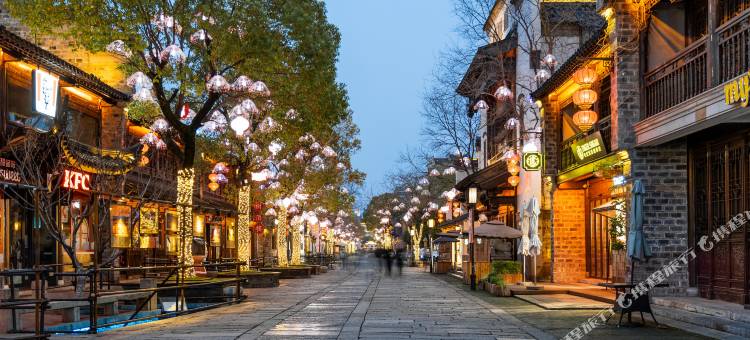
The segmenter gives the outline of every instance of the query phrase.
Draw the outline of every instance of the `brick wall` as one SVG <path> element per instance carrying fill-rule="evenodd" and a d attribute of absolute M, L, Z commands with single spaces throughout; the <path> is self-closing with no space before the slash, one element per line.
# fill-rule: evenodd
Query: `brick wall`
<path fill-rule="evenodd" d="M 573 190 L 556 190 L 554 194 L 554 200 L 553 204 L 554 214 L 554 282 L 577 282 L 586 277 L 585 246 L 585 191 L 581 189 Z"/>
<path fill-rule="evenodd" d="M 635 146 L 635 134 L 632 127 L 640 118 L 640 64 L 638 34 L 638 30 L 631 15 L 634 11 L 632 1 L 618 0 L 613 2 L 613 7 L 615 11 L 615 26 L 611 42 L 615 52 L 614 56 L 612 86 L 613 90 L 611 100 L 612 106 L 612 136 L 611 145 L 613 150 L 624 150 Z"/>
<path fill-rule="evenodd" d="M 644 231 L 648 244 L 654 256 L 645 263 L 636 263 L 635 280 L 642 280 L 655 271 L 675 258 L 688 248 L 688 199 L 687 146 L 685 140 L 679 140 L 674 142 L 654 147 L 644 148 L 637 148 L 631 151 L 631 164 L 632 178 L 642 180 L 645 189 L 644 206 Z M 656 290 L 654 294 L 665 295 L 683 295 L 688 285 L 688 270 L 684 268 L 669 278 L 670 287 Z"/>

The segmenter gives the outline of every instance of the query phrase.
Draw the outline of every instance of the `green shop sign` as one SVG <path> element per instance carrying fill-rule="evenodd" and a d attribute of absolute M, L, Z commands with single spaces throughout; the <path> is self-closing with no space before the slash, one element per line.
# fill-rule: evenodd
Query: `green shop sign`
<path fill-rule="evenodd" d="M 541 152 L 527 152 L 523 154 L 522 165 L 523 169 L 527 171 L 539 171 L 542 166 L 543 160 Z"/>
<path fill-rule="evenodd" d="M 575 141 L 572 146 L 573 155 L 578 163 L 582 163 L 593 160 L 606 155 L 606 151 L 603 140 L 599 131 Z"/>

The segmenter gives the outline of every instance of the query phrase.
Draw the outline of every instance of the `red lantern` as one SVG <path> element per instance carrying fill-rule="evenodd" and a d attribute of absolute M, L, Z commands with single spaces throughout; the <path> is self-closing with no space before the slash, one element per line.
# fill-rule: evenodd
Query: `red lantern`
<path fill-rule="evenodd" d="M 257 223 L 255 227 L 255 230 L 257 234 L 262 234 L 263 232 L 264 227 L 261 223 Z"/>
<path fill-rule="evenodd" d="M 260 212 L 262 210 L 263 206 L 264 205 L 260 202 L 256 201 L 252 203 L 252 209 L 253 211 Z"/>
<path fill-rule="evenodd" d="M 253 216 L 252 220 L 257 223 L 258 223 L 262 222 L 263 216 L 260 214 L 253 214 Z"/>

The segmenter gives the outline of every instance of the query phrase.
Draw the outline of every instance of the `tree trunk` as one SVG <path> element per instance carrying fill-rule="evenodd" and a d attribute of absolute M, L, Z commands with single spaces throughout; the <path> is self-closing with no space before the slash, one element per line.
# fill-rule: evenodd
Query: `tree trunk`
<path fill-rule="evenodd" d="M 193 194 L 193 190 L 195 178 L 195 173 L 193 168 L 184 168 L 178 171 L 177 180 L 177 199 L 178 223 L 179 234 L 181 246 L 178 255 L 178 264 L 186 266 L 185 271 L 185 276 L 190 277 L 195 276 L 195 269 L 191 266 L 194 265 L 192 252 L 193 234 L 193 216 L 192 212 Z"/>
<path fill-rule="evenodd" d="M 287 209 L 282 206 L 279 209 L 278 218 L 278 222 L 276 228 L 276 240 L 277 252 L 278 266 L 283 267 L 287 267 L 289 263 L 287 256 L 287 244 L 288 246 L 287 237 L 288 224 L 287 221 Z"/>
<path fill-rule="evenodd" d="M 301 240 L 300 229 L 299 231 L 301 225 L 292 225 L 291 228 L 292 241 L 291 248 L 291 265 L 301 265 L 301 256 L 300 252 Z"/>
<path fill-rule="evenodd" d="M 238 243 L 237 247 L 238 261 L 245 263 L 242 267 L 243 270 L 249 270 L 251 255 L 251 241 L 250 218 L 250 198 L 251 188 L 248 184 L 240 188 L 238 198 L 238 205 L 237 236 Z"/>

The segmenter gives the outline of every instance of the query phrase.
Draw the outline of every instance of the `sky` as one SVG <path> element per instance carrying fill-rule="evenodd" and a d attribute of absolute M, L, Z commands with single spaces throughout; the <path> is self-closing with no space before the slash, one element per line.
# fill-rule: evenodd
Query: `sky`
<path fill-rule="evenodd" d="M 325 0 L 328 12 L 328 20 L 339 28 L 342 38 L 337 66 L 338 81 L 346 84 L 355 122 L 359 126 L 362 149 L 352 158 L 353 166 L 367 174 L 364 191 L 383 192 L 385 175 L 396 165 L 399 152 L 420 144 L 422 93 L 429 81 L 441 51 L 457 40 L 455 29 L 459 23 L 453 13 L 453 0 Z"/>

